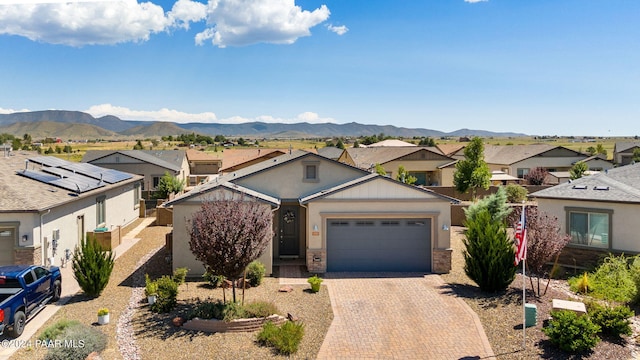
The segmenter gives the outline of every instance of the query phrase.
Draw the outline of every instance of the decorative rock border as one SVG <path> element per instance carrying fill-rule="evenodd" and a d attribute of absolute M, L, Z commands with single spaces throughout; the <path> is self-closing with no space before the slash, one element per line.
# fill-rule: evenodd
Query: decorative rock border
<path fill-rule="evenodd" d="M 278 315 L 272 315 L 264 318 L 258 318 L 240 319 L 228 321 L 229 322 L 215 319 L 205 319 L 195 318 L 184 323 L 182 328 L 189 330 L 209 332 L 251 332 L 260 330 L 265 322 L 269 321 L 277 325 L 284 323 L 287 319 L 285 317 Z"/>

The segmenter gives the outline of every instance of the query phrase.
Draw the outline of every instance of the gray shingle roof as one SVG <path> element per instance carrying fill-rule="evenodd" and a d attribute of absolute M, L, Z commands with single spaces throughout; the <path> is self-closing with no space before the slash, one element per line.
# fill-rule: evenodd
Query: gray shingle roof
<path fill-rule="evenodd" d="M 183 150 L 118 150 L 88 150 L 81 161 L 84 162 L 92 162 L 98 159 L 103 158 L 112 154 L 117 153 L 133 158 L 168 169 L 178 172 L 182 169 L 181 167 L 182 163 L 186 157 L 186 152 Z"/>
<path fill-rule="evenodd" d="M 97 189 L 80 193 L 71 191 L 19 175 L 26 168 L 28 159 L 39 155 L 35 152 L 17 151 L 10 156 L 0 157 L 0 195 L 0 212 L 34 212 L 44 210 L 88 197 L 92 198 L 108 190 L 141 180 L 140 176 L 134 175 L 129 179 L 113 184 L 107 184 Z M 29 169 L 37 172 L 41 165 L 36 165 L 29 163 Z"/>
<path fill-rule="evenodd" d="M 620 152 L 624 152 L 635 147 L 640 147 L 640 142 L 616 142 L 614 146 L 614 152 L 618 153 Z"/>
<path fill-rule="evenodd" d="M 558 147 L 558 146 L 546 144 L 531 144 L 529 145 L 485 145 L 484 154 L 485 162 L 492 164 L 502 164 L 509 165 L 538 155 Z"/>
<path fill-rule="evenodd" d="M 570 183 L 562 184 L 530 194 L 532 197 L 543 198 L 569 199 L 631 203 L 640 203 L 640 163 L 638 164 L 624 166 L 596 174 L 587 176 L 574 180 Z"/>
<path fill-rule="evenodd" d="M 319 155 L 330 159 L 336 160 L 341 156 L 344 151 L 345 150 L 335 147 L 330 146 L 332 147 L 326 147 L 318 149 L 317 151 Z"/>

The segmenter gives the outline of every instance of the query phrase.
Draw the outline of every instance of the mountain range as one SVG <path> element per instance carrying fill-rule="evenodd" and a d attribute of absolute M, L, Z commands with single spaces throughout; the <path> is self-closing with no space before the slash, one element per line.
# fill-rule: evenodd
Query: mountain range
<path fill-rule="evenodd" d="M 56 110 L 38 111 L 0 114 L 0 133 L 6 133 L 19 137 L 29 133 L 34 139 L 49 137 L 55 137 L 68 140 L 105 139 L 136 139 L 195 133 L 209 136 L 222 135 L 227 137 L 268 138 L 323 138 L 344 136 L 348 137 L 367 136 L 383 133 L 390 136 L 411 138 L 415 136 L 436 138 L 445 137 L 477 136 L 486 137 L 517 137 L 528 135 L 508 132 L 494 132 L 479 130 L 462 129 L 451 132 L 445 132 L 421 128 L 407 128 L 390 125 L 371 125 L 355 123 L 340 124 L 330 123 L 313 124 L 304 122 L 296 124 L 252 122 L 236 124 L 202 123 L 180 123 L 153 121 L 123 120 L 115 116 L 109 115 L 96 118 L 89 114 L 78 111 Z"/>

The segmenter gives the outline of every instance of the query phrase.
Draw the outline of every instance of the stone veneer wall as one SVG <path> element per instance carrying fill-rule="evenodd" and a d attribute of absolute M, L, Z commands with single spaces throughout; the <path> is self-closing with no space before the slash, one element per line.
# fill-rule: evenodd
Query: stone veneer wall
<path fill-rule="evenodd" d="M 432 272 L 440 274 L 444 273 L 448 273 L 451 271 L 452 263 L 452 254 L 453 248 L 448 248 L 446 249 L 433 249 L 433 257 Z"/>
<path fill-rule="evenodd" d="M 322 249 L 307 249 L 306 254 L 306 258 L 307 270 L 311 273 L 325 273 L 327 269 L 326 260 L 326 250 Z M 314 257 L 319 257 L 320 261 L 314 261 Z"/>
<path fill-rule="evenodd" d="M 19 247 L 14 249 L 14 264 L 19 265 L 32 265 L 36 264 L 37 265 L 41 264 L 42 257 L 40 247 Z"/>
<path fill-rule="evenodd" d="M 568 244 L 562 251 L 558 259 L 558 264 L 568 268 L 583 269 L 590 270 L 599 264 L 606 257 L 610 254 L 621 255 L 623 252 L 611 250 L 604 250 L 592 248 L 575 247 Z M 630 253 L 623 253 L 630 256 L 636 254 Z"/>

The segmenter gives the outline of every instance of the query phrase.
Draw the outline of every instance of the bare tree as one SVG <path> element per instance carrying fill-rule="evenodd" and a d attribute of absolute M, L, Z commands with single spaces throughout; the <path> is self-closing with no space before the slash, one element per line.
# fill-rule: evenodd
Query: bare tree
<path fill-rule="evenodd" d="M 187 222 L 187 230 L 190 236 L 189 246 L 196 259 L 200 261 L 209 269 L 216 274 L 223 275 L 233 283 L 233 301 L 236 302 L 236 282 L 242 275 L 246 267 L 253 261 L 259 258 L 267 247 L 273 236 L 272 223 L 272 214 L 269 207 L 255 200 L 242 198 L 233 199 L 211 200 L 203 202 L 200 210 L 193 214 L 192 218 Z"/>
<path fill-rule="evenodd" d="M 539 211 L 536 206 L 526 207 L 527 251 L 526 265 L 531 276 L 529 277 L 532 289 L 537 297 L 546 294 L 550 280 L 548 269 L 548 265 L 553 259 L 557 257 L 570 240 L 570 235 L 560 233 L 560 227 L 557 218 L 551 216 L 543 211 Z M 511 214 L 511 224 L 515 228 L 523 209 L 519 208 Z M 547 276 L 547 284 L 541 294 L 540 279 Z M 536 277 L 537 283 L 535 287 L 532 278 Z"/>

